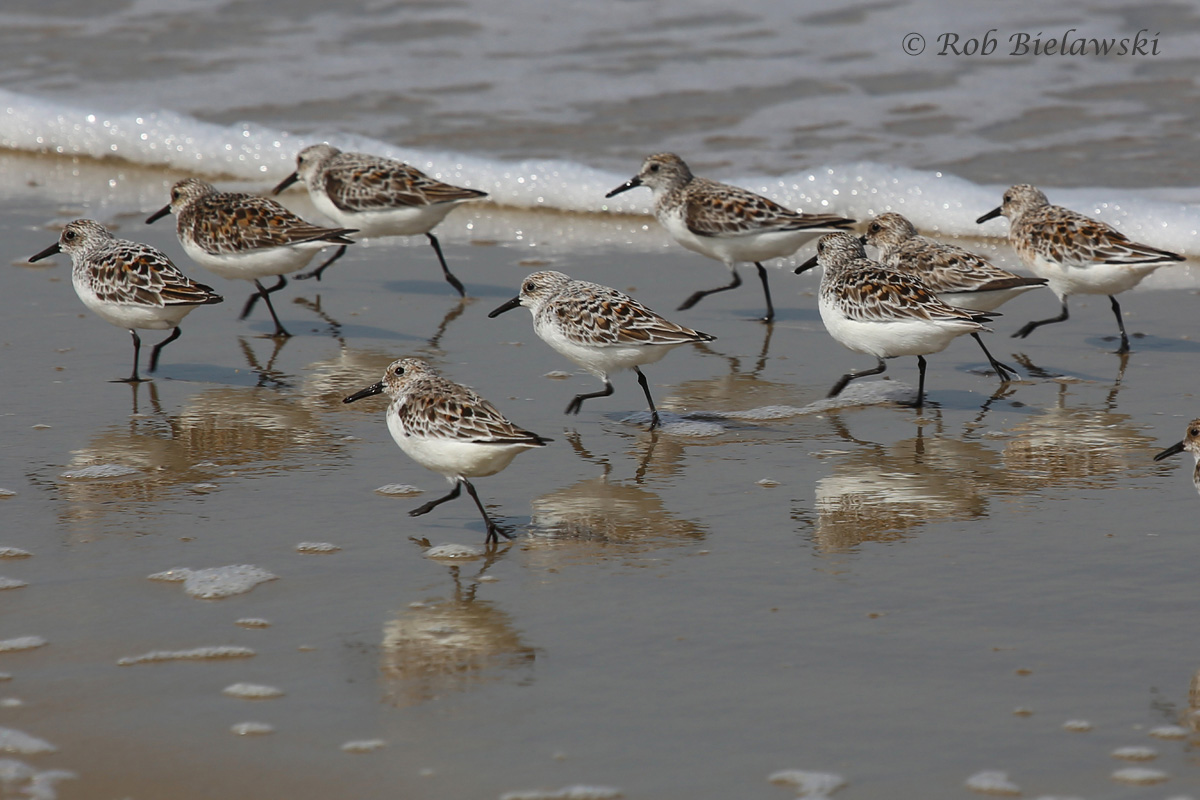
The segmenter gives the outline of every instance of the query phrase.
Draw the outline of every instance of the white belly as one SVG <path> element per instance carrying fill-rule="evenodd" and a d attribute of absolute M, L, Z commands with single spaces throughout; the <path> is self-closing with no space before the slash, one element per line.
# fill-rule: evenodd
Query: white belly
<path fill-rule="evenodd" d="M 507 467 L 519 453 L 537 445 L 527 444 L 487 444 L 433 437 L 406 435 L 399 422 L 399 417 L 389 411 L 387 416 L 388 426 L 393 438 L 405 454 L 422 466 L 449 479 L 483 477 L 495 474 Z"/>
<path fill-rule="evenodd" d="M 102 319 L 116 326 L 126 329 L 163 330 L 175 328 L 185 316 L 197 307 L 193 305 L 156 306 L 142 306 L 101 301 L 92 291 L 76 286 L 77 294 L 85 306 Z"/>
<path fill-rule="evenodd" d="M 313 204 L 321 213 L 343 227 L 357 229 L 362 237 L 385 236 L 408 236 L 424 234 L 433 230 L 459 203 L 449 202 L 430 205 L 408 206 L 376 211 L 347 211 L 336 206 L 322 190 L 310 192 Z"/>
<path fill-rule="evenodd" d="M 555 324 L 540 324 L 535 320 L 535 333 L 555 350 L 589 372 L 603 379 L 611 373 L 630 368 L 659 361 L 672 349 L 686 343 L 654 345 L 607 345 L 591 346 L 581 345 L 563 336 Z"/>
<path fill-rule="evenodd" d="M 880 358 L 926 355 L 942 351 L 958 336 L 982 329 L 979 325 L 968 320 L 938 322 L 922 320 L 908 320 L 885 322 L 872 322 L 855 320 L 847 317 L 833 305 L 821 300 L 818 305 L 821 317 L 830 335 L 848 349 Z"/>
<path fill-rule="evenodd" d="M 1115 295 L 1133 288 L 1163 264 L 1119 265 L 1098 263 L 1078 264 L 1062 264 L 1039 255 L 1031 259 L 1023 259 L 1033 274 L 1048 279 L 1050 288 L 1060 299 L 1068 295 L 1087 294 Z"/>
<path fill-rule="evenodd" d="M 723 262 L 731 267 L 736 263 L 747 262 L 758 262 L 791 256 L 804 244 L 828 231 L 816 230 L 780 231 L 724 236 L 698 236 L 688 229 L 681 216 L 664 214 L 659 217 L 659 221 L 673 238 L 685 248 Z"/>
<path fill-rule="evenodd" d="M 190 241 L 181 241 L 184 250 L 193 261 L 221 277 L 228 279 L 253 280 L 271 276 L 283 275 L 305 268 L 318 252 L 333 245 L 327 242 L 308 242 L 273 248 L 265 248 L 233 254 L 212 254 Z"/>

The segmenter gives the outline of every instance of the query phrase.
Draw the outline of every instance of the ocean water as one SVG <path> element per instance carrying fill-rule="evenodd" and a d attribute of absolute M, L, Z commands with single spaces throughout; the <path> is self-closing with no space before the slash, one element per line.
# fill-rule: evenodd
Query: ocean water
<path fill-rule="evenodd" d="M 823 398 L 839 374 L 870 365 L 826 336 L 815 305 L 816 276 L 772 272 L 779 319 L 764 327 L 756 285 L 672 313 L 686 294 L 727 280 L 725 267 L 676 246 L 648 216 L 648 191 L 603 198 L 653 152 L 676 150 L 700 173 L 754 188 L 790 205 L 862 217 L 895 209 L 1014 268 L 1001 223 L 975 225 L 1010 183 L 1028 182 L 1153 244 L 1197 254 L 1200 8 L 1193 3 L 695 2 L 607 2 L 123 0 L 0 4 L 0 231 L 9 259 L 1 274 L 0 537 L 0 797 L 95 797 L 720 798 L 958 799 L 984 794 L 1148 800 L 1200 797 L 1200 650 L 1195 637 L 1196 494 L 1187 457 L 1153 462 L 1196 415 L 1195 268 L 1165 268 L 1121 299 L 1135 352 L 1118 359 L 1107 298 L 1073 298 L 1071 321 L 1010 340 L 1019 323 L 1058 312 L 1053 295 L 1033 292 L 1005 306 L 987 345 L 1023 379 L 1000 388 L 969 340 L 929 358 L 928 405 L 920 414 L 885 401 L 912 391 L 916 365 L 902 358 L 834 405 Z M 316 140 L 395 156 L 493 196 L 452 213 L 437 232 L 471 299 L 458 303 L 422 238 L 360 243 L 320 281 L 294 282 L 274 297 L 293 339 L 274 342 L 263 310 L 237 321 L 247 284 L 211 277 L 183 257 L 170 222 L 142 224 L 181 174 L 264 192 L 291 171 L 298 148 Z M 443 481 L 404 458 L 385 431 L 383 402 L 341 403 L 398 356 L 417 354 L 491 399 L 516 422 L 556 441 L 476 485 L 489 510 L 517 539 L 486 554 L 478 512 L 466 498 L 414 519 L 406 512 L 447 490 Z M 615 394 L 564 417 L 567 399 L 599 385 L 539 342 L 524 311 L 487 319 L 531 271 L 550 267 L 619 287 L 718 340 L 674 353 L 645 370 L 667 426 L 648 433 L 634 376 L 614 375 Z M 79 215 L 160 247 L 227 300 L 189 316 L 152 382 L 128 387 L 129 335 L 88 315 L 70 289 L 63 258 L 26 263 Z M 1013 35 L 1048 41 L 1146 38 L 1157 55 L 1010 55 Z M 994 28 L 989 55 L 937 56 L 943 33 L 983 42 Z M 255 577 L 198 589 L 182 577 Z M 308 216 L 316 212 L 298 190 L 282 198 Z"/>
<path fill-rule="evenodd" d="M 1035 3 L 963 3 L 949 16 L 939 4 L 914 2 L 715 3 L 621 2 L 579 8 L 544 2 L 353 2 L 335 7 L 312 2 L 112 2 L 93 4 L 9 3 L 1 11 L 0 144 L 19 152 L 94 158 L 267 185 L 288 174 L 297 150 L 314 140 L 401 157 L 445 179 L 485 189 L 499 205 L 588 213 L 648 211 L 648 192 L 633 192 L 605 202 L 603 193 L 634 172 L 648 152 L 677 151 L 700 173 L 746 185 L 794 207 L 865 217 L 886 210 L 901 210 L 923 228 L 961 237 L 979 234 L 973 219 L 997 204 L 1004 185 L 1034 181 L 1061 202 L 1121 224 L 1130 234 L 1185 253 L 1195 247 L 1200 90 L 1195 80 L 1200 44 L 1200 11 L 1193 5 L 1102 2 Z M 1125 56 L 1012 55 L 1021 35 L 1030 40 L 1142 39 L 1149 51 Z M 948 34 L 996 42 L 987 56 L 938 55 Z M 921 55 L 905 52 L 906 37 L 916 32 L 926 39 Z"/>

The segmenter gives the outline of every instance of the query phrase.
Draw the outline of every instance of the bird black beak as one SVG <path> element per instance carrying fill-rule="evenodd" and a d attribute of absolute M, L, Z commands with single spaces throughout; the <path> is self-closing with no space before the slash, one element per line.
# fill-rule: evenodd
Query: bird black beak
<path fill-rule="evenodd" d="M 818 265 L 818 257 L 815 255 L 797 267 L 794 271 L 795 274 L 800 274 L 812 269 Z"/>
<path fill-rule="evenodd" d="M 488 314 L 488 318 L 494 318 L 521 305 L 520 296 L 517 296 L 506 302 Z"/>
<path fill-rule="evenodd" d="M 381 381 L 343 398 L 342 402 L 346 404 L 354 402 L 361 399 L 379 394 L 384 391 L 384 383 Z"/>
<path fill-rule="evenodd" d="M 1185 448 L 1185 441 L 1181 441 L 1156 454 L 1153 460 L 1157 462 L 1169 457 L 1183 452 Z"/>
<path fill-rule="evenodd" d="M 171 211 L 171 206 L 168 204 L 154 213 L 146 219 L 146 224 L 151 224 L 161 218 L 168 215 Z"/>
<path fill-rule="evenodd" d="M 605 195 L 607 199 L 624 192 L 642 185 L 643 182 L 640 177 L 635 176 L 620 186 L 612 190 Z"/>
<path fill-rule="evenodd" d="M 998 207 L 976 219 L 977 224 L 981 224 L 1002 215 L 1002 207 Z"/>
<path fill-rule="evenodd" d="M 272 191 L 272 195 L 277 195 L 284 190 L 299 180 L 300 177 L 298 172 L 294 172 L 278 184 Z"/>
<path fill-rule="evenodd" d="M 29 262 L 36 262 L 52 255 L 61 253 L 60 243 L 56 242 L 55 243 L 28 259 Z"/>

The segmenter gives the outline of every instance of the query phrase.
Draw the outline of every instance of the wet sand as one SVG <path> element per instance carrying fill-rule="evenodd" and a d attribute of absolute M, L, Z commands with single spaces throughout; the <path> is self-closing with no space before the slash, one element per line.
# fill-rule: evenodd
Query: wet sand
<path fill-rule="evenodd" d="M 569 232 L 597 224 L 566 216 L 465 212 L 439 230 L 448 260 L 474 299 L 457 302 L 423 239 L 353 249 L 321 282 L 294 283 L 274 297 L 293 339 L 274 343 L 264 310 L 236 321 L 250 284 L 220 280 L 186 261 L 168 223 L 140 224 L 148 211 L 43 187 L 0 197 L 5 248 L 0 486 L 5 546 L 33 554 L 0 562 L 0 576 L 29 583 L 4 592 L 4 638 L 43 636 L 46 646 L 1 655 L 1 723 L 55 745 L 56 752 L 12 756 L 40 770 L 70 770 L 58 797 L 481 797 L 581 785 L 614 788 L 627 798 L 791 797 L 796 791 L 767 778 L 789 768 L 841 774 L 844 798 L 966 798 L 965 780 L 983 770 L 1004 770 L 1026 796 L 1155 797 L 1197 793 L 1196 733 L 1179 742 L 1150 737 L 1153 727 L 1188 723 L 1189 683 L 1200 662 L 1194 630 L 1198 503 L 1189 460 L 1151 461 L 1195 415 L 1194 289 L 1144 290 L 1121 296 L 1135 351 L 1122 366 L 1106 298 L 1074 298 L 1071 320 L 1017 342 L 1006 334 L 1058 309 L 1049 293 L 1008 303 L 988 347 L 1026 376 L 1000 393 L 977 346 L 965 338 L 929 360 L 928 406 L 922 413 L 888 403 L 801 414 L 845 371 L 871 365 L 829 339 L 816 312 L 816 277 L 771 271 L 779 319 L 770 329 L 754 321 L 763 303 L 755 280 L 682 313 L 670 311 L 689 293 L 727 281 L 726 268 L 668 243 L 651 224 L 603 222 L 576 246 Z M 426 557 L 428 545 L 483 545 L 483 525 L 467 497 L 414 519 L 406 511 L 447 491 L 442 479 L 407 460 L 387 435 L 383 399 L 340 404 L 399 355 L 420 355 L 491 399 L 515 422 L 556 440 L 476 487 L 517 538 L 486 557 L 450 562 Z M 668 424 L 656 434 L 644 429 L 642 395 L 631 372 L 615 376 L 616 394 L 587 402 L 578 418 L 561 413 L 572 396 L 600 386 L 537 339 L 524 309 L 487 320 L 530 271 L 548 267 L 632 291 L 652 308 L 719 338 L 707 348 L 680 349 L 645 370 Z M 192 313 L 150 384 L 108 383 L 129 373 L 130 336 L 90 315 L 73 295 L 65 258 L 29 267 L 20 262 L 56 239 L 47 222 L 93 215 L 167 251 L 188 273 L 225 294 L 226 303 Z M 250 564 L 278 577 L 226 600 L 196 600 L 155 572 Z M 253 648 L 249 658 L 118 665 L 139 654 L 221 645 Z M 1130 765 L 1164 771 L 1170 780 L 1147 790 L 1111 777 Z M 239 681 L 281 688 L 279 699 L 246 700 L 221 693 Z M 122 465 L 133 472 L 100 480 L 62 477 L 92 465 Z M 889 361 L 889 383 L 916 383 L 915 359 Z M 1157 760 L 1135 764 L 1110 755 L 1131 744 L 1154 747 Z M 249 720 L 273 725 L 272 735 L 236 736 L 230 727 Z M 414 484 L 423 494 L 395 498 L 374 491 L 387 484 Z M 343 752 L 347 741 L 383 741 L 372 752 Z M 326 555 L 297 552 L 308 541 L 340 547 Z M 1067 720 L 1089 720 L 1090 732 L 1064 731 Z"/>

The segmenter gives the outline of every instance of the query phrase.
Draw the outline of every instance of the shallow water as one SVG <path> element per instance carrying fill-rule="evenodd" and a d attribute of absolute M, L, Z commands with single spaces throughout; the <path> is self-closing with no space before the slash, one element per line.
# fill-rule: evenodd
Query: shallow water
<path fill-rule="evenodd" d="M 2 274 L 9 306 L 0 325 L 7 375 L 3 395 L 5 540 L 33 557 L 0 562 L 0 575 L 30 584 L 4 593 L 7 637 L 44 636 L 46 647 L 0 654 L 4 693 L 23 705 L 0 708 L 0 724 L 50 741 L 58 752 L 16 758 L 78 775 L 58 784 L 58 796 L 331 796 L 481 797 L 582 785 L 618 788 L 626 797 L 785 797 L 794 791 L 767 778 L 784 769 L 838 773 L 849 782 L 841 797 L 964 797 L 972 774 L 1001 769 L 1029 796 L 1172 797 L 1200 786 L 1192 740 L 1156 741 L 1149 729 L 1186 720 L 1189 682 L 1200 661 L 1193 635 L 1196 494 L 1183 461 L 1151 462 L 1192 417 L 1190 290 L 1138 291 L 1122 297 L 1136 351 L 1121 371 L 1106 300 L 1074 302 L 1072 320 L 1019 343 L 1003 334 L 1054 309 L 1053 297 L 1026 296 L 1008 305 L 990 342 L 997 357 L 1045 371 L 999 392 L 977 347 L 965 340 L 930 358 L 929 405 L 922 413 L 885 403 L 806 413 L 843 371 L 866 365 L 825 335 L 815 308 L 815 277 L 772 270 L 780 318 L 771 330 L 754 321 L 762 296 L 752 284 L 672 316 L 720 338 L 707 347 L 678 351 L 646 370 L 668 424 L 657 434 L 644 430 L 641 394 L 631 374 L 617 375 L 615 396 L 588 402 L 577 418 L 561 414 L 572 394 L 596 388 L 591 376 L 544 377 L 572 367 L 537 340 L 524 311 L 486 319 L 530 271 L 548 266 L 625 287 L 664 312 L 694 288 L 725 281 L 724 268 L 629 226 L 608 246 L 590 222 L 530 216 L 516 227 L 528 233 L 486 245 L 448 224 L 444 250 L 474 299 L 460 306 L 439 278 L 430 248 L 417 241 L 356 248 L 318 284 L 293 282 L 276 303 L 296 337 L 277 345 L 263 314 L 236 322 L 246 285 L 215 280 L 228 302 L 192 313 L 151 384 L 107 383 L 128 373 L 129 336 L 86 314 L 71 292 L 64 264 L 8 267 Z M 482 545 L 483 525 L 466 499 L 414 520 L 405 513 L 446 486 L 402 456 L 385 431 L 382 402 L 339 403 L 399 355 L 418 354 L 483 392 L 513 419 L 557 441 L 477 486 L 518 538 L 489 556 L 449 562 L 424 556 L 431 544 Z M 33 254 L 55 238 L 44 222 L 89 212 L 68 199 L 12 205 L 0 224 L 12 254 Z M 155 572 L 250 564 L 278 577 L 224 600 L 198 600 Z M 1114 781 L 1114 749 L 1152 745 L 1169 782 L 1149 790 Z M 119 659 L 206 646 L 252 647 L 253 657 L 118 665 Z M 174 252 L 173 231 L 129 216 L 120 230 Z M 538 248 L 562 224 L 588 229 L 589 246 Z M 244 700 L 222 690 L 246 682 L 282 689 L 278 699 Z M 62 476 L 99 463 L 134 472 L 88 480 Z M 912 358 L 889 363 L 890 387 L 916 381 Z M 235 736 L 230 727 L 247 721 L 273 725 L 271 735 Z M 421 496 L 386 496 L 374 490 L 395 483 L 419 486 Z M 343 752 L 346 742 L 383 740 L 379 750 Z M 296 551 L 314 541 L 342 548 L 326 555 Z M 1084 734 L 1061 728 L 1079 718 L 1094 726 Z"/>

